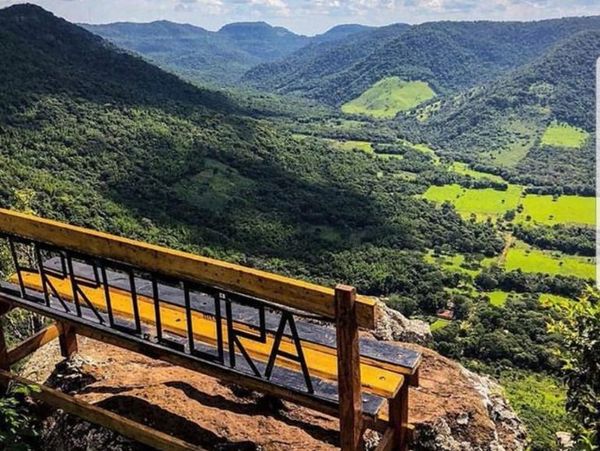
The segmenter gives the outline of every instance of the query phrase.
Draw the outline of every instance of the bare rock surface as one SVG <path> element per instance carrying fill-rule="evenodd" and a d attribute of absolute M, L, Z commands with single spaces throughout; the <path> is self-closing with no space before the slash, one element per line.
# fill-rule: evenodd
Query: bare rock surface
<path fill-rule="evenodd" d="M 379 301 L 377 305 L 378 309 L 378 319 L 376 328 L 372 333 L 377 339 L 387 341 L 395 341 L 415 343 L 425 346 L 430 345 L 433 341 L 429 324 L 424 321 L 418 320 L 412 320 L 407 318 L 399 312 L 386 306 L 383 302 Z"/>
<path fill-rule="evenodd" d="M 285 403 L 223 383 L 216 379 L 92 340 L 79 337 L 79 353 L 69 362 L 62 361 L 55 341 L 35 353 L 21 372 L 25 377 L 57 387 L 82 399 L 198 445 L 217 450 L 322 450 L 337 449 L 337 419 L 289 403 Z M 416 427 L 414 450 L 471 450 L 510 451 L 525 449 L 525 436 L 520 422 L 501 395 L 500 390 L 492 381 L 465 370 L 462 366 L 416 344 L 397 343 L 424 352 L 419 388 L 411 388 L 410 420 Z M 58 412 L 46 419 L 44 439 L 48 450 L 100 450 L 135 451 L 148 449 L 114 433 Z M 378 439 L 370 433 L 368 443 L 375 445 Z"/>
<path fill-rule="evenodd" d="M 400 345 L 423 352 L 423 363 L 421 367 L 420 387 L 411 392 L 411 421 L 415 426 L 415 439 L 414 448 L 420 450 L 453 451 L 521 451 L 527 448 L 527 436 L 522 422 L 516 415 L 502 394 L 501 388 L 489 378 L 472 373 L 456 362 L 439 355 L 433 351 L 414 344 L 404 343 Z"/>

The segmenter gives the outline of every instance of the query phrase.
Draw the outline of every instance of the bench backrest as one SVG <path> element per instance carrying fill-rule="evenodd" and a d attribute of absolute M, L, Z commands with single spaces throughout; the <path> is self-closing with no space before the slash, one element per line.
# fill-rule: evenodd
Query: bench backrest
<path fill-rule="evenodd" d="M 278 304 L 321 316 L 332 321 L 336 319 L 335 289 L 255 269 L 129 239 L 109 234 L 16 212 L 0 208 L 0 232 L 40 242 L 91 256 L 124 263 L 149 271 L 198 283 L 210 285 L 226 290 L 263 299 Z M 367 329 L 374 329 L 376 322 L 376 306 L 373 298 L 358 295 L 355 304 L 355 313 L 358 326 Z"/>

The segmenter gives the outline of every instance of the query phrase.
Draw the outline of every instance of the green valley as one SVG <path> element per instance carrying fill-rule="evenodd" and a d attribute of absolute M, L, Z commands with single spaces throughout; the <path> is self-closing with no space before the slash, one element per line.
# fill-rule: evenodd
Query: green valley
<path fill-rule="evenodd" d="M 0 206 L 328 285 L 343 283 L 355 286 L 361 294 L 375 296 L 409 318 L 430 324 L 433 349 L 469 368 L 495 377 L 530 431 L 532 451 L 558 451 L 554 433 L 572 428 L 573 417 L 566 410 L 562 363 L 555 357 L 565 344 L 546 326 L 562 316 L 553 306 L 575 305 L 596 278 L 595 196 L 594 65 L 600 53 L 600 17 L 582 17 L 531 22 L 438 22 L 370 27 L 347 25 L 310 38 L 264 23 L 235 23 L 214 32 L 169 21 L 77 26 L 32 5 L 19 5 L 0 10 L 0 59 L 8 63 L 0 66 Z M 8 248 L 0 246 L 0 274 L 9 275 Z"/>

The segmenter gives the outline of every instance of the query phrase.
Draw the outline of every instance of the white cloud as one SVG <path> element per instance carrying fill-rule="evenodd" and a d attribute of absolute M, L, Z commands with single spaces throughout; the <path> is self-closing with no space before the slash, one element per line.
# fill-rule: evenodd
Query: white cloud
<path fill-rule="evenodd" d="M 287 3 L 283 0 L 249 0 L 249 7 L 255 6 L 272 10 L 284 15 L 290 15 L 291 11 Z"/>
<path fill-rule="evenodd" d="M 74 22 L 103 23 L 117 21 L 148 21 L 162 19 L 191 23 L 215 30 L 227 22 L 249 20 L 264 20 L 276 25 L 283 25 L 297 32 L 317 33 L 337 24 L 355 22 L 373 25 L 382 25 L 397 22 L 416 23 L 437 20 L 472 20 L 479 19 L 502 20 L 530 20 L 564 16 L 600 14 L 600 0 L 395 0 L 126 0 L 28 0 Z M 0 7 L 23 2 L 11 0 L 0 0 Z"/>

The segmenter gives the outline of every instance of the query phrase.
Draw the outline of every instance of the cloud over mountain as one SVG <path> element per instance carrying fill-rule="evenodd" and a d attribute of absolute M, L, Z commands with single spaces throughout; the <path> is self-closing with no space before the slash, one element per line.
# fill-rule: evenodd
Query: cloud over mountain
<path fill-rule="evenodd" d="M 125 2 L 118 0 L 107 0 L 100 2 L 92 0 L 32 0 L 37 4 L 75 22 L 100 23 L 119 21 L 138 21 L 143 22 L 162 19 L 196 24 L 209 29 L 217 29 L 228 22 L 251 20 L 262 20 L 287 27 L 297 32 L 307 34 L 320 33 L 337 24 L 357 22 L 374 25 L 382 25 L 397 22 L 416 23 L 437 20 L 527 20 L 567 16 L 600 14 L 600 3 L 595 0 L 574 0 L 567 2 L 560 0 L 490 0 L 483 2 L 476 0 L 133 0 Z M 0 0 L 0 7 L 22 2 L 13 0 Z"/>

